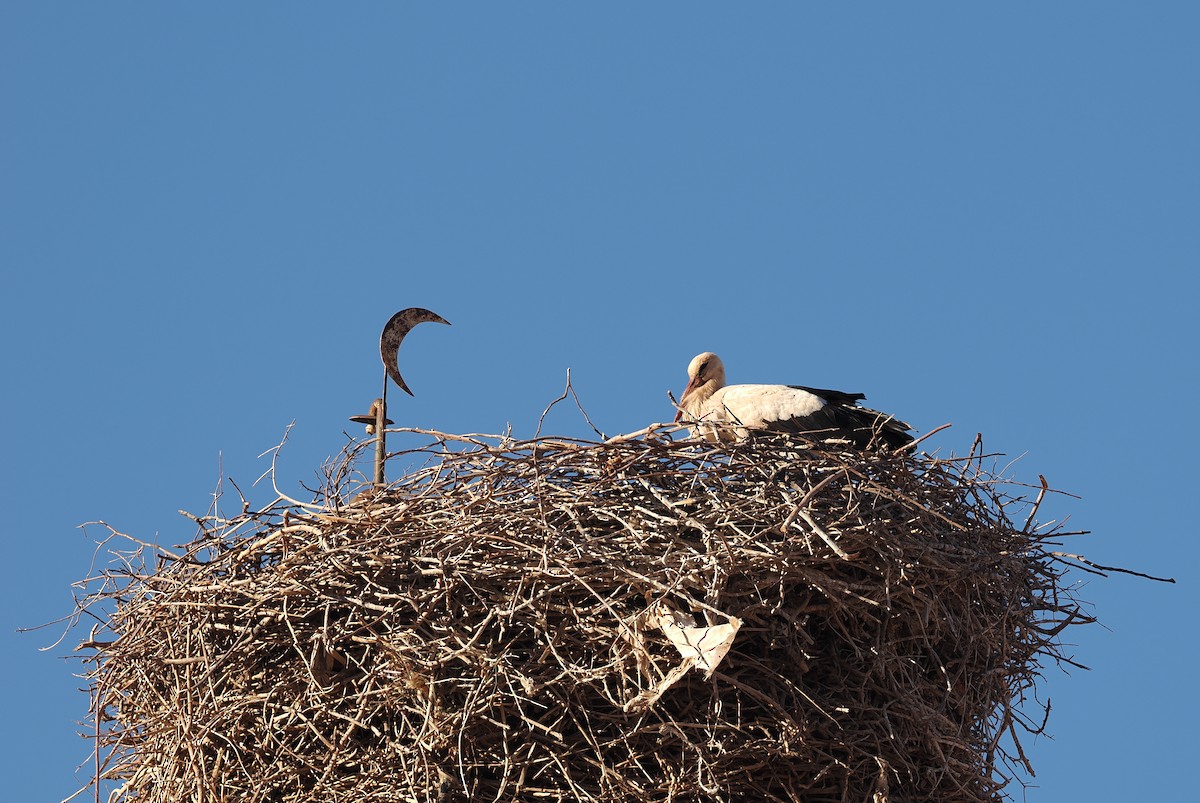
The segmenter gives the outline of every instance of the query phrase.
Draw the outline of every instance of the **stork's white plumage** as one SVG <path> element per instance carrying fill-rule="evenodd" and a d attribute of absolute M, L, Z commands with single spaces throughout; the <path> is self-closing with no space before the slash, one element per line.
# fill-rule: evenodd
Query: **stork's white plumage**
<path fill-rule="evenodd" d="M 839 439 L 848 441 L 858 448 L 864 448 L 874 442 L 897 448 L 913 441 L 909 425 L 883 413 L 857 405 L 858 401 L 865 398 L 863 394 L 787 385 L 727 385 L 724 364 L 714 353 L 706 352 L 696 356 L 688 366 L 689 382 L 680 399 L 676 421 L 687 421 L 693 434 L 712 442 L 746 439 L 752 431 L 803 433 L 818 439 Z"/>

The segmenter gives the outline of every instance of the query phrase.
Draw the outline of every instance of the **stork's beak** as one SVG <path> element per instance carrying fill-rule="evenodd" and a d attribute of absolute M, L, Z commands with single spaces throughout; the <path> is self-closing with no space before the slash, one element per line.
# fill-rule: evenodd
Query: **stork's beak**
<path fill-rule="evenodd" d="M 693 377 L 689 381 L 679 400 L 678 405 L 679 408 L 673 420 L 677 423 L 681 420 L 683 413 L 682 409 L 688 397 L 694 390 L 697 386 L 699 378 Z"/>

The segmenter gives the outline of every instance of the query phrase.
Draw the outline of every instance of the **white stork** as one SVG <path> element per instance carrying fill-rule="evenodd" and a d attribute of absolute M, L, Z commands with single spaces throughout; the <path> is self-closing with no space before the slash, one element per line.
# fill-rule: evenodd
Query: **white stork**
<path fill-rule="evenodd" d="M 748 438 L 751 430 L 802 433 L 821 439 L 839 439 L 849 441 L 857 448 L 865 448 L 874 441 L 896 448 L 912 442 L 909 425 L 886 414 L 856 404 L 865 395 L 799 386 L 754 384 L 727 386 L 724 364 L 715 353 L 705 352 L 696 356 L 688 366 L 689 381 L 680 399 L 675 421 L 686 420 L 693 435 L 712 442 L 740 440 Z"/>

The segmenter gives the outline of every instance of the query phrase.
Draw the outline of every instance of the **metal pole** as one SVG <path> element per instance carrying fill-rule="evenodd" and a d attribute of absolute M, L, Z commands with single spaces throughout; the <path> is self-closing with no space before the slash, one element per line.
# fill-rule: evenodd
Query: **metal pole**
<path fill-rule="evenodd" d="M 382 488 L 386 484 L 385 475 L 386 443 L 387 405 L 386 399 L 387 393 L 387 383 L 388 377 L 385 370 L 383 388 L 383 394 L 376 408 L 376 416 L 375 423 L 377 439 L 375 461 L 375 478 L 374 483 L 377 488 Z"/>

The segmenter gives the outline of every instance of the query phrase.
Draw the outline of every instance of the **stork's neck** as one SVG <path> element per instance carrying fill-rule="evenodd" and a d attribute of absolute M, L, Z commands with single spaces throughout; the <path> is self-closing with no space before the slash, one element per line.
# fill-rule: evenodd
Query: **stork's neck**
<path fill-rule="evenodd" d="M 698 415 L 708 401 L 724 384 L 720 377 L 713 377 L 700 384 L 692 386 L 682 406 L 694 415 Z"/>

